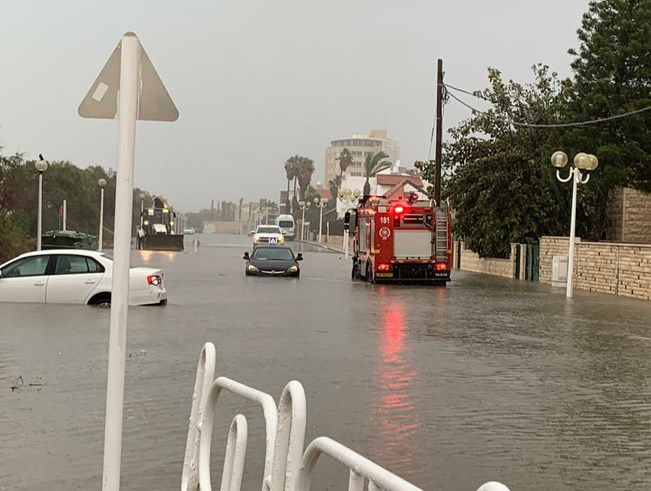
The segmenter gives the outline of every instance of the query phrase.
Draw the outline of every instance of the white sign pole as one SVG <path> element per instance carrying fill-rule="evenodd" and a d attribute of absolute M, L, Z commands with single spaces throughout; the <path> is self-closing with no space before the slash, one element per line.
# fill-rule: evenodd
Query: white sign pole
<path fill-rule="evenodd" d="M 43 172 L 39 171 L 38 197 L 38 204 L 37 227 L 37 249 L 38 251 L 42 250 L 42 200 L 43 176 Z"/>
<path fill-rule="evenodd" d="M 103 226 L 104 204 L 104 189 L 103 185 L 100 189 L 100 215 L 99 222 L 98 245 L 98 251 L 103 251 Z"/>
<path fill-rule="evenodd" d="M 110 324 L 108 374 L 102 491 L 119 491 L 120 483 L 125 367 L 128 312 L 129 266 L 131 243 L 131 229 L 133 198 L 133 183 L 135 148 L 135 134 L 138 105 L 140 42 L 134 33 L 127 33 L 122 37 L 121 50 L 118 117 L 118 153 L 115 204 L 115 233 Z"/>

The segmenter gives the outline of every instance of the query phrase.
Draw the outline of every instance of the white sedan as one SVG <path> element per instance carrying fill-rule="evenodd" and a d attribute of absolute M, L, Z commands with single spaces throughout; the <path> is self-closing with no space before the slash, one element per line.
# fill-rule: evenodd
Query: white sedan
<path fill-rule="evenodd" d="M 261 225 L 257 227 L 257 228 L 253 236 L 253 245 L 254 247 L 258 245 L 263 244 L 267 245 L 284 244 L 284 237 L 281 229 L 279 226 L 271 225 Z"/>
<path fill-rule="evenodd" d="M 105 306 L 110 305 L 111 299 L 113 261 L 107 254 L 95 251 L 71 249 L 48 250 L 26 253 L 0 265 L 0 302 L 21 302 L 100 305 Z M 165 304 L 167 300 L 167 292 L 163 284 L 163 272 L 159 269 L 139 267 L 130 269 L 129 305 Z"/>

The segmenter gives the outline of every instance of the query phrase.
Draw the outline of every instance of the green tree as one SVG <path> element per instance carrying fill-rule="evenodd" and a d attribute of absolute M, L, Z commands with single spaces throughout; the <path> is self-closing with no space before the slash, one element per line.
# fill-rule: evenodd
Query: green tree
<path fill-rule="evenodd" d="M 340 176 L 335 176 L 335 178 L 329 181 L 328 186 L 329 184 L 329 188 L 332 198 L 332 200 L 336 200 L 338 196 L 339 189 L 341 186 L 342 181 L 342 177 Z"/>
<path fill-rule="evenodd" d="M 363 166 L 366 179 L 363 189 L 363 194 L 366 196 L 370 194 L 370 178 L 375 176 L 380 172 L 387 169 L 391 166 L 391 162 L 384 160 L 389 156 L 381 151 L 375 154 L 371 153 L 367 155 Z"/>
<path fill-rule="evenodd" d="M 505 84 L 498 69 L 489 69 L 489 88 L 475 94 L 493 104 L 492 108 L 484 113 L 477 112 L 449 132 L 453 141 L 445 145 L 444 167 L 451 174 L 443 193 L 443 197 L 450 197 L 456 212 L 455 232 L 465 240 L 468 247 L 483 257 L 508 257 L 511 242 L 534 243 L 544 234 L 559 234 L 564 232 L 568 221 L 567 190 L 556 181 L 549 158 L 558 135 L 554 130 L 512 126 L 509 121 L 524 121 L 537 124 L 558 123 L 565 106 L 565 85 L 546 66 L 534 66 L 534 82 L 525 86 L 511 81 Z M 432 162 L 421 166 L 428 172 L 433 173 Z"/>
<path fill-rule="evenodd" d="M 602 0 L 590 2 L 589 10 L 584 14 L 581 27 L 578 31 L 579 49 L 569 51 L 574 57 L 572 64 L 574 79 L 568 116 L 571 121 L 584 121 L 618 115 L 651 106 L 651 0 Z M 564 139 L 566 152 L 570 155 L 583 151 L 596 154 L 599 159 L 599 166 L 580 200 L 583 206 L 579 213 L 579 222 L 588 222 L 588 236 L 593 239 L 603 238 L 607 225 L 606 208 L 610 191 L 616 186 L 630 186 L 646 191 L 651 191 L 651 110 L 623 118 L 575 128 L 567 132 Z"/>
<path fill-rule="evenodd" d="M 353 164 L 353 158 L 351 152 L 346 148 L 344 148 L 336 159 L 339 161 L 340 172 L 339 176 L 343 178 L 343 174 L 349 166 Z"/>
<path fill-rule="evenodd" d="M 43 231 L 59 229 L 62 223 L 61 208 L 64 198 L 67 202 L 67 228 L 96 235 L 99 226 L 100 191 L 98 180 L 102 178 L 106 180 L 104 203 L 104 237 L 108 244 L 112 239 L 115 203 L 115 173 L 100 166 L 93 166 L 82 169 L 67 161 L 53 161 L 43 175 Z M 20 153 L 6 158 L 0 153 L 0 255 L 4 260 L 34 247 L 37 223 L 38 174 L 34 167 L 34 161 L 26 161 Z M 144 190 L 135 189 L 133 199 L 133 231 L 140 220 L 140 194 L 145 193 L 145 206 L 151 205 L 152 196 Z"/>
<path fill-rule="evenodd" d="M 296 176 L 299 186 L 299 195 L 301 200 L 305 200 L 306 193 L 311 181 L 312 176 L 315 170 L 314 164 L 313 160 L 306 157 L 299 157 L 296 169 Z"/>
<path fill-rule="evenodd" d="M 19 154 L 7 157 L 0 154 L 0 263 L 4 262 L 9 259 L 34 247 L 28 236 L 30 215 L 17 207 L 20 197 L 25 193 L 23 178 L 23 157 Z"/>

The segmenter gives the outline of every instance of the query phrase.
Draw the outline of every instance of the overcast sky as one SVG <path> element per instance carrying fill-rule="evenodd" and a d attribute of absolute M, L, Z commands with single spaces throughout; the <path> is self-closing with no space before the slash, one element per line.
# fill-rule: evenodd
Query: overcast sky
<path fill-rule="evenodd" d="M 278 201 L 279 190 L 287 186 L 282 163 L 295 153 L 314 159 L 317 171 L 312 181 L 322 180 L 325 149 L 331 140 L 388 126 L 389 136 L 400 141 L 403 166 L 427 158 L 435 109 L 435 73 L 437 57 L 444 60 L 447 83 L 470 89 L 487 87 L 486 67 L 498 67 L 507 79 L 530 82 L 532 63 L 543 62 L 564 76 L 570 75 L 568 48 L 576 46 L 576 31 L 589 0 L 458 0 L 451 2 L 432 0 L 92 0 L 24 0 L 3 2 L 0 29 L 0 140 L 5 155 L 19 150 L 32 159 L 42 152 L 48 160 L 68 159 L 78 166 L 99 165 L 116 169 L 117 122 L 79 118 L 76 109 L 125 31 L 136 32 L 180 112 L 176 123 L 138 122 L 135 185 L 165 196 L 175 208 L 188 211 L 210 206 L 210 200 L 256 200 L 262 196 Z M 468 111 L 451 100 L 444 113 L 446 129 L 469 115 Z"/>

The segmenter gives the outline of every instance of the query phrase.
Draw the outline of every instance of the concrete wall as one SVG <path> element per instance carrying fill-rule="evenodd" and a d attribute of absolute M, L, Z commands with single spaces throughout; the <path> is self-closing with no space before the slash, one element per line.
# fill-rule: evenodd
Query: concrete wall
<path fill-rule="evenodd" d="M 323 244 L 326 244 L 332 247 L 337 248 L 343 250 L 344 248 L 343 244 L 344 240 L 343 236 L 329 235 L 331 236 L 326 237 L 326 235 L 322 235 Z M 349 238 L 349 250 L 352 254 L 353 239 L 352 235 Z M 314 232 L 313 237 L 310 237 L 311 240 L 318 240 L 318 234 Z"/>
<path fill-rule="evenodd" d="M 608 231 L 608 239 L 618 242 L 641 244 L 651 244 L 651 194 L 639 191 L 629 188 L 619 188 L 612 191 L 610 197 L 608 211 L 608 216 L 610 224 Z"/>
<path fill-rule="evenodd" d="M 465 248 L 465 244 L 460 241 L 454 241 L 453 260 L 453 267 L 459 268 L 458 259 L 458 248 L 461 247 L 460 269 L 462 270 L 487 274 L 510 278 L 514 278 L 515 270 L 515 261 L 514 246 L 512 246 L 512 251 L 509 259 L 481 258 L 474 252 Z"/>
<path fill-rule="evenodd" d="M 643 299 L 651 301 L 651 245 L 631 244 L 582 242 L 577 238 L 575 249 L 574 288 L 590 291 L 609 293 Z M 551 283 L 552 258 L 556 255 L 568 256 L 569 239 L 562 237 L 542 237 L 540 244 L 540 283 Z"/>

